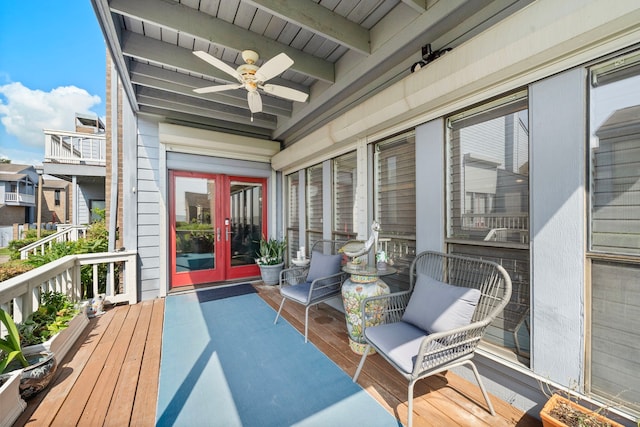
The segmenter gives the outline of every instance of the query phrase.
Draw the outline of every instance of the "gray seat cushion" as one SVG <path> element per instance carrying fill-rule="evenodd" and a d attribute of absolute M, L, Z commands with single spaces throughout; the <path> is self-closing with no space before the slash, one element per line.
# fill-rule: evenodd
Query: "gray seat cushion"
<path fill-rule="evenodd" d="M 301 284 L 290 286 L 286 286 L 282 287 L 281 292 L 282 296 L 296 301 L 304 305 L 306 305 L 320 298 L 323 298 L 329 295 L 339 294 L 340 290 L 339 284 L 314 290 L 313 295 L 309 299 L 309 293 L 312 282 L 308 281 Z"/>
<path fill-rule="evenodd" d="M 412 374 L 415 359 L 422 341 L 427 335 L 424 331 L 408 323 L 402 322 L 386 324 L 365 328 L 365 334 L 366 338 L 404 372 L 408 374 Z"/>
<path fill-rule="evenodd" d="M 341 272 L 342 254 L 332 255 L 326 255 L 318 251 L 314 251 L 311 256 L 309 271 L 306 280 L 310 282 L 319 278 L 330 276 Z"/>
<path fill-rule="evenodd" d="M 402 320 L 430 333 L 444 332 L 464 326 L 470 323 L 481 294 L 478 289 L 454 286 L 437 280 L 424 274 L 418 274 L 415 287 L 403 316 Z"/>

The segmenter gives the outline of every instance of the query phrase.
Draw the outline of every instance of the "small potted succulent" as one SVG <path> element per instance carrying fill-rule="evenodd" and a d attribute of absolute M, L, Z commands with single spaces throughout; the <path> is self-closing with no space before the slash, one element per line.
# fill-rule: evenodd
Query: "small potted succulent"
<path fill-rule="evenodd" d="M 286 240 L 281 240 L 273 238 L 268 239 L 264 237 L 260 240 L 256 259 L 255 260 L 260 269 L 263 282 L 268 285 L 274 285 L 279 283 L 279 277 L 284 265 L 284 258 L 287 246 Z"/>

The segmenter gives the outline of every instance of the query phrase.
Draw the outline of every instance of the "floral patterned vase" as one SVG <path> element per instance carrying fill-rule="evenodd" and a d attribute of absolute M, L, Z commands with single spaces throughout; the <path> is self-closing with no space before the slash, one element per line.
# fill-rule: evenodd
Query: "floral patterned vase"
<path fill-rule="evenodd" d="M 342 295 L 349 338 L 349 344 L 351 349 L 354 353 L 362 355 L 365 351 L 366 343 L 362 335 L 363 316 L 361 310 L 361 302 L 367 297 L 389 294 L 390 290 L 387 284 L 379 278 L 377 274 L 352 274 L 351 277 L 344 282 L 342 288 Z M 371 316 L 366 319 L 366 327 L 374 326 L 381 323 L 381 317 L 384 309 L 373 311 L 380 314 Z M 369 354 L 375 353 L 375 349 L 371 348 Z M 384 305 L 385 302 L 378 303 Z"/>

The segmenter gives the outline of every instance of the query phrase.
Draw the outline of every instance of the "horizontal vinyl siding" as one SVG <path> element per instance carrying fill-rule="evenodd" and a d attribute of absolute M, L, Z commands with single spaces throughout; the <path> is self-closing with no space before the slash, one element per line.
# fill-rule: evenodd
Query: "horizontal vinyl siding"
<path fill-rule="evenodd" d="M 154 123 L 147 123 L 140 131 L 137 141 L 137 166 L 138 224 L 137 228 L 138 244 L 138 251 L 140 259 L 140 270 L 141 296 L 143 300 L 159 296 L 160 290 L 160 237 L 161 233 L 160 218 L 160 203 L 161 197 L 159 185 L 159 157 L 157 129 Z"/>

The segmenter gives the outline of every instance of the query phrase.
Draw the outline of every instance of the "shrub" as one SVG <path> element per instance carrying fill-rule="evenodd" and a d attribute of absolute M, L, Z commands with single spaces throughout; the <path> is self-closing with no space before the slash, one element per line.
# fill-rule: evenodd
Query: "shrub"
<path fill-rule="evenodd" d="M 15 260 L 0 264 L 0 282 L 4 281 L 33 269 L 34 267 L 25 263 L 25 262 L 19 260 Z"/>

